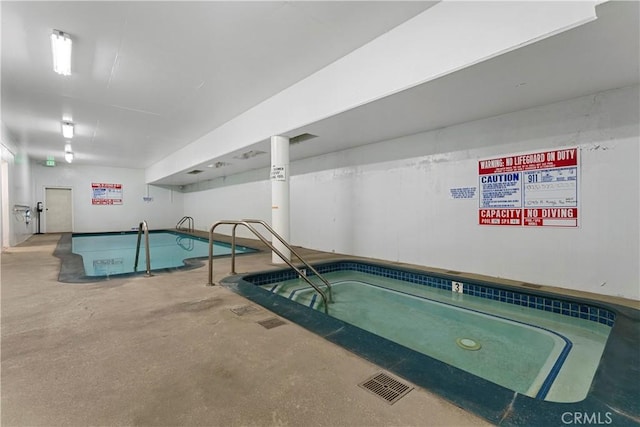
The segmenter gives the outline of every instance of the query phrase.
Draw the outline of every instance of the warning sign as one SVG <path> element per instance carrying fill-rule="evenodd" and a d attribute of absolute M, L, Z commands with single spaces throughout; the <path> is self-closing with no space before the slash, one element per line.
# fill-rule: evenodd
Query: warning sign
<path fill-rule="evenodd" d="M 123 205 L 123 195 L 122 184 L 100 183 L 92 183 L 92 205 Z"/>
<path fill-rule="evenodd" d="M 521 209 L 480 209 L 479 217 L 480 224 L 495 225 L 522 225 L 521 220 L 521 216 L 522 212 Z"/>
<path fill-rule="evenodd" d="M 478 161 L 479 179 L 479 225 L 537 226 L 549 226 L 578 227 L 578 189 L 579 173 L 578 148 L 568 148 L 548 151 L 509 156 Z"/>

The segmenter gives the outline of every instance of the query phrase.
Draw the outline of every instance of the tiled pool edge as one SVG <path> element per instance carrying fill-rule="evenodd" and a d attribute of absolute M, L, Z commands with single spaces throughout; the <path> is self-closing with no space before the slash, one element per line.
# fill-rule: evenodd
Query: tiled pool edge
<path fill-rule="evenodd" d="M 568 296 L 564 300 L 558 295 L 542 291 L 527 291 L 526 294 L 595 307 L 615 314 L 615 321 L 589 393 L 583 401 L 575 403 L 562 403 L 548 402 L 524 396 L 353 326 L 269 292 L 243 279 L 268 274 L 286 274 L 280 279 L 287 280 L 289 271 L 282 270 L 228 277 L 221 282 L 236 292 L 276 313 L 394 373 L 496 424 L 503 425 L 564 425 L 574 413 L 584 417 L 597 417 L 601 420 L 612 419 L 611 425 L 636 426 L 640 423 L 640 386 L 636 380 L 640 372 L 640 357 L 637 350 L 640 331 L 640 313 L 636 310 L 626 307 Z M 399 268 L 367 262 L 355 261 L 360 264 L 399 271 Z M 314 265 L 321 273 L 323 266 L 344 262 L 355 262 L 338 260 Z M 425 272 L 403 268 L 403 272 L 425 275 Z M 451 277 L 452 280 L 476 284 L 481 282 Z"/>
<path fill-rule="evenodd" d="M 464 283 L 464 294 L 490 299 L 509 304 L 513 304 L 601 323 L 611 327 L 615 321 L 615 313 L 610 310 L 581 302 L 561 299 L 556 295 L 547 294 L 543 296 L 543 292 L 527 291 L 527 292 L 504 288 L 498 285 L 492 285 L 476 280 L 451 276 L 445 274 L 414 271 L 360 261 L 339 261 L 319 264 L 313 267 L 321 274 L 336 271 L 356 271 L 446 290 L 451 291 L 453 281 Z M 257 285 L 296 278 L 296 273 L 292 270 L 248 275 L 247 280 Z M 313 275 L 309 271 L 309 276 Z"/>

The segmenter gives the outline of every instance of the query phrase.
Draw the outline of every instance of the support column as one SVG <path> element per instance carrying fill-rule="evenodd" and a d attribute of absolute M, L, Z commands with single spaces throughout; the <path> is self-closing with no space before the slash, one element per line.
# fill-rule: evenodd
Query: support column
<path fill-rule="evenodd" d="M 271 172 L 270 176 L 272 184 L 272 227 L 285 241 L 289 242 L 290 226 L 289 197 L 289 138 L 282 136 L 271 136 Z M 292 255 L 289 250 L 276 239 L 273 239 L 273 245 L 290 260 Z M 285 263 L 279 256 L 272 252 L 272 262 L 275 264 L 281 264 Z"/>

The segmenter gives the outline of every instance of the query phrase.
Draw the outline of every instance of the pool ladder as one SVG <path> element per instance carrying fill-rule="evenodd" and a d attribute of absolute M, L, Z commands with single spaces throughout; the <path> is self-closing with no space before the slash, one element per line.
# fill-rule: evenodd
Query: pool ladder
<path fill-rule="evenodd" d="M 195 247 L 195 243 L 194 239 L 187 236 L 181 235 L 176 237 L 176 244 L 184 250 L 189 252 L 193 251 Z M 186 243 L 182 242 L 186 240 Z"/>
<path fill-rule="evenodd" d="M 192 217 L 188 216 L 183 216 L 177 223 L 175 228 L 178 230 L 185 230 L 189 232 L 193 232 L 194 230 L 194 220 Z M 181 227 L 186 221 L 186 228 L 181 228 Z"/>
<path fill-rule="evenodd" d="M 146 221 L 142 221 L 139 225 L 138 229 L 136 250 L 136 254 L 134 264 L 134 272 L 137 272 L 137 269 L 139 258 L 140 247 L 142 234 L 144 233 L 145 239 L 146 261 L 146 277 L 152 277 L 151 270 L 150 256 L 149 239 L 149 233 L 148 226 Z"/>
<path fill-rule="evenodd" d="M 215 223 L 211 226 L 209 233 L 209 264 L 208 285 L 213 287 L 213 234 L 215 229 L 220 225 L 233 225 L 231 247 L 231 274 L 236 274 L 235 269 L 235 250 L 236 230 L 237 226 L 242 225 L 247 228 L 297 273 L 300 278 L 307 282 L 320 296 L 324 303 L 324 312 L 328 313 L 328 303 L 332 302 L 332 295 L 330 283 L 312 266 L 306 261 L 278 234 L 265 222 L 261 220 L 248 219 L 242 220 L 222 220 Z M 313 283 L 307 276 L 307 274 L 294 265 L 282 252 L 277 249 L 254 227 L 250 224 L 259 224 L 266 228 L 273 237 L 279 241 L 297 257 L 302 264 L 316 275 L 323 283 L 326 287 L 326 294 L 318 285 Z"/>

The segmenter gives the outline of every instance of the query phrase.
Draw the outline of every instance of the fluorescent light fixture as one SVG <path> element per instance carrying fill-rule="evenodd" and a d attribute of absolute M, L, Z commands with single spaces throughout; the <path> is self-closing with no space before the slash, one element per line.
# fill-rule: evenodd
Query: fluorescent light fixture
<path fill-rule="evenodd" d="M 72 162 L 74 158 L 74 154 L 72 151 L 71 143 L 67 142 L 65 144 L 65 160 L 69 163 L 71 163 Z"/>
<path fill-rule="evenodd" d="M 53 67 L 55 72 L 62 75 L 67 76 L 71 74 L 71 61 L 72 41 L 68 34 L 66 34 L 58 30 L 53 30 L 51 37 L 51 41 L 53 57 Z"/>
<path fill-rule="evenodd" d="M 74 127 L 73 123 L 69 122 L 62 122 L 62 133 L 64 138 L 73 138 L 74 134 Z"/>

